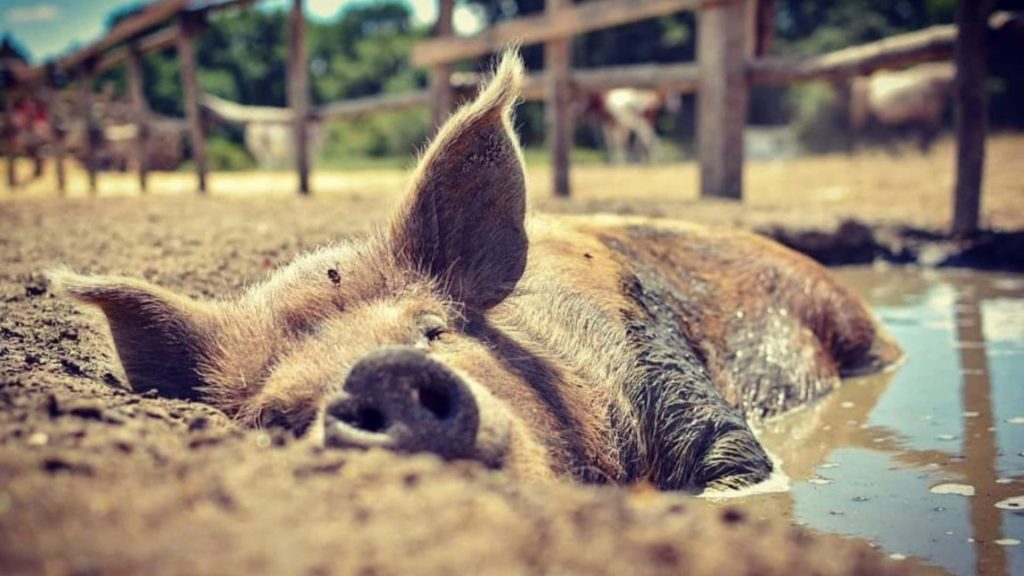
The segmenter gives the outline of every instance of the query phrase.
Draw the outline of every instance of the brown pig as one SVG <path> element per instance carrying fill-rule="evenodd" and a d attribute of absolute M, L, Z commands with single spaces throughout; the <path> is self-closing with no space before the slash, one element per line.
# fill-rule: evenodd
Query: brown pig
<path fill-rule="evenodd" d="M 900 352 L 881 332 L 863 302 L 812 261 L 756 235 L 681 223 L 607 216 L 526 218 L 523 154 L 511 127 L 511 111 L 524 75 L 518 56 L 508 53 L 480 97 L 452 116 L 421 159 L 408 192 L 389 223 L 371 236 L 308 253 L 240 296 L 220 301 L 197 301 L 135 279 L 53 272 L 50 278 L 68 294 L 103 309 L 125 372 L 134 389 L 208 402 L 248 426 L 284 426 L 331 447 L 430 451 L 448 459 L 472 459 L 524 478 L 566 477 L 589 482 L 648 482 L 666 490 L 740 487 L 766 479 L 773 467 L 747 423 L 811 401 L 838 386 L 840 375 L 879 368 L 896 360 Z"/>

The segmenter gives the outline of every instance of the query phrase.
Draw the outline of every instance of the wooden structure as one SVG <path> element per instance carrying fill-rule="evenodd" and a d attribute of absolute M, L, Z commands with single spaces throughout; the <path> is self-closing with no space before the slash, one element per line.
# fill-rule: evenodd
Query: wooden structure
<path fill-rule="evenodd" d="M 547 138 L 551 151 L 554 194 L 569 196 L 573 98 L 581 92 L 620 87 L 645 87 L 697 94 L 700 109 L 698 129 L 701 195 L 706 197 L 743 198 L 743 138 L 749 89 L 752 84 L 785 84 L 816 80 L 836 81 L 881 69 L 955 57 L 958 65 L 957 96 L 958 168 L 953 231 L 966 235 L 977 228 L 984 150 L 984 38 L 986 30 L 984 3 L 959 1 L 957 26 L 937 26 L 830 53 L 804 58 L 765 57 L 773 35 L 774 0 L 595 0 L 577 5 L 570 0 L 548 0 L 544 12 L 499 23 L 471 37 L 453 35 L 454 0 L 439 0 L 439 17 L 431 37 L 418 43 L 411 56 L 414 65 L 430 69 L 429 89 L 311 106 L 302 0 L 292 0 L 289 25 L 288 108 L 240 106 L 200 93 L 192 43 L 211 11 L 250 5 L 256 0 L 158 0 L 115 26 L 103 39 L 45 67 L 21 67 L 12 73 L 15 91 L 57 91 L 50 73 L 54 70 L 76 79 L 79 89 L 78 114 L 88 121 L 93 76 L 114 66 L 127 65 L 135 115 L 140 188 L 147 188 L 146 147 L 150 114 L 142 92 L 141 54 L 175 47 L 179 56 L 189 136 L 200 193 L 206 190 L 207 167 L 202 115 L 206 111 L 234 121 L 292 123 L 294 128 L 299 193 L 310 193 L 309 121 L 353 116 L 428 105 L 436 127 L 450 114 L 458 95 L 474 89 L 480 78 L 453 72 L 456 62 L 495 53 L 512 44 L 545 44 L 545 71 L 528 77 L 523 97 L 546 101 Z M 572 39 L 579 34 L 684 11 L 698 11 L 698 53 L 696 63 L 656 64 L 584 70 L 572 70 Z M 1020 17 L 1003 18 L 1002 28 L 1012 31 L 1022 29 Z M 4 139 L 13 153 L 9 119 L 5 124 Z M 94 162 L 87 160 L 92 190 L 96 185 Z M 55 136 L 55 155 L 62 157 L 63 143 Z"/>
<path fill-rule="evenodd" d="M 570 0 L 547 0 L 545 12 L 496 24 L 472 37 L 456 37 L 439 32 L 451 28 L 438 25 L 434 37 L 420 43 L 412 53 L 413 64 L 430 68 L 432 89 L 452 91 L 458 83 L 448 76 L 453 62 L 497 52 L 509 44 L 545 44 L 545 69 L 542 77 L 531 77 L 527 82 L 525 98 L 545 98 L 548 144 L 551 148 L 553 192 L 560 197 L 569 195 L 570 104 L 573 91 L 621 86 L 647 87 L 697 93 L 700 190 L 703 197 L 743 198 L 743 132 L 746 122 L 749 88 L 753 83 L 786 84 L 815 80 L 835 81 L 884 69 L 952 58 L 956 46 L 959 75 L 957 95 L 959 159 L 953 231 L 961 235 L 977 230 L 984 146 L 984 35 L 987 17 L 981 3 L 959 1 L 958 26 L 938 26 L 808 58 L 765 58 L 773 36 L 774 0 L 597 0 L 574 6 Z M 572 72 L 570 40 L 578 34 L 687 10 L 698 11 L 697 64 L 652 65 Z M 438 124 L 449 111 L 436 103 L 453 100 L 434 96 L 433 121 Z M 449 18 L 453 0 L 441 0 L 443 18 Z"/>

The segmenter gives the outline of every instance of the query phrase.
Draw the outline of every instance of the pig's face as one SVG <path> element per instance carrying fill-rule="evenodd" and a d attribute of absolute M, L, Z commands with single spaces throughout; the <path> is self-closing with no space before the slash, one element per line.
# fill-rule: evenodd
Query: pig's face
<path fill-rule="evenodd" d="M 296 261 L 238 299 L 221 302 L 198 302 L 141 281 L 116 277 L 86 277 L 59 270 L 50 277 L 67 292 L 104 310 L 125 372 L 135 389 L 207 401 L 250 425 L 279 425 L 303 432 L 329 446 L 385 447 L 399 450 L 435 452 L 448 458 L 471 458 L 536 476 L 550 473 L 540 446 L 497 397 L 515 395 L 515 388 L 529 385 L 504 365 L 498 348 L 483 335 L 484 314 L 512 292 L 526 265 L 525 194 L 521 152 L 510 127 L 510 110 L 521 84 L 522 66 L 516 56 L 505 56 L 492 82 L 474 103 L 454 114 L 422 158 L 407 196 L 389 224 L 371 238 L 319 250 Z"/>

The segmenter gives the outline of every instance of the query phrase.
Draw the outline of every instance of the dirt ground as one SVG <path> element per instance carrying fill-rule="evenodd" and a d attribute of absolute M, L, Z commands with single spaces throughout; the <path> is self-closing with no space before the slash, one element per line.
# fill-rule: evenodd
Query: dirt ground
<path fill-rule="evenodd" d="M 737 505 L 716 505 L 684 496 L 635 489 L 516 483 L 470 464 L 445 464 L 429 456 L 397 456 L 381 452 L 322 451 L 296 441 L 233 427 L 223 416 L 199 404 L 133 395 L 118 367 L 102 317 L 53 295 L 41 273 L 62 264 L 82 272 L 132 274 L 200 298 L 233 294 L 306 248 L 367 230 L 385 217 L 406 180 L 400 172 L 364 172 L 319 175 L 313 180 L 319 194 L 305 200 L 292 196 L 292 176 L 277 174 L 213 175 L 211 197 L 195 198 L 189 174 L 157 175 L 150 196 L 137 198 L 130 175 L 101 175 L 101 199 L 85 198 L 80 173 L 73 176 L 71 198 L 57 199 L 48 179 L 0 197 L 0 574 L 266 573 L 327 574 L 492 573 L 884 574 L 911 571 L 913 564 L 892 562 L 863 544 L 812 534 L 776 521 L 756 518 Z M 546 197 L 547 170 L 532 169 L 533 206 L 540 210 L 644 213 L 751 227 L 780 223 L 798 226 L 827 226 L 849 217 L 939 229 L 948 221 L 951 147 L 946 142 L 931 157 L 830 157 L 779 164 L 751 164 L 747 174 L 750 195 L 745 205 L 696 201 L 694 167 L 586 168 L 575 171 L 576 199 L 558 202 Z M 993 227 L 1024 230 L 1024 137 L 992 141 L 983 219 Z"/>

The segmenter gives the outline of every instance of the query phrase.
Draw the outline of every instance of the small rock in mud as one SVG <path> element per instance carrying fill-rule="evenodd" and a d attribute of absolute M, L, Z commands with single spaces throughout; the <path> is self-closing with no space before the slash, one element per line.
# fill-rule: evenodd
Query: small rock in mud
<path fill-rule="evenodd" d="M 332 460 L 324 462 L 319 462 L 307 465 L 296 467 L 293 473 L 296 478 L 304 478 L 316 475 L 333 475 L 339 472 L 346 464 L 346 460 Z"/>
<path fill-rule="evenodd" d="M 225 439 L 222 436 L 210 434 L 200 434 L 202 435 L 197 435 L 189 440 L 188 445 L 189 449 L 195 449 L 207 446 L 215 445 L 220 443 Z"/>
<path fill-rule="evenodd" d="M 49 473 L 57 473 L 64 472 L 72 474 L 91 476 L 94 471 L 92 466 L 86 462 L 69 457 L 65 455 L 46 457 L 42 463 L 43 469 Z"/>
<path fill-rule="evenodd" d="M 31 446 L 43 446 L 49 443 L 49 436 L 44 432 L 36 432 L 31 435 L 27 439 L 26 443 Z"/>
<path fill-rule="evenodd" d="M 65 373 L 70 376 L 79 377 L 85 377 L 87 375 L 80 365 L 73 361 L 66 358 L 61 358 L 60 363 Z"/>
<path fill-rule="evenodd" d="M 199 415 L 191 420 L 188 425 L 188 431 L 193 433 L 209 429 L 211 424 L 211 421 L 209 417 L 204 415 Z"/>
<path fill-rule="evenodd" d="M 171 419 L 170 415 L 164 410 L 157 407 L 150 406 L 143 408 L 143 413 L 148 416 L 152 418 L 166 421 Z"/>
<path fill-rule="evenodd" d="M 30 298 L 40 296 L 46 293 L 47 289 L 44 281 L 40 279 L 34 279 L 26 283 L 25 288 L 25 295 Z"/>

